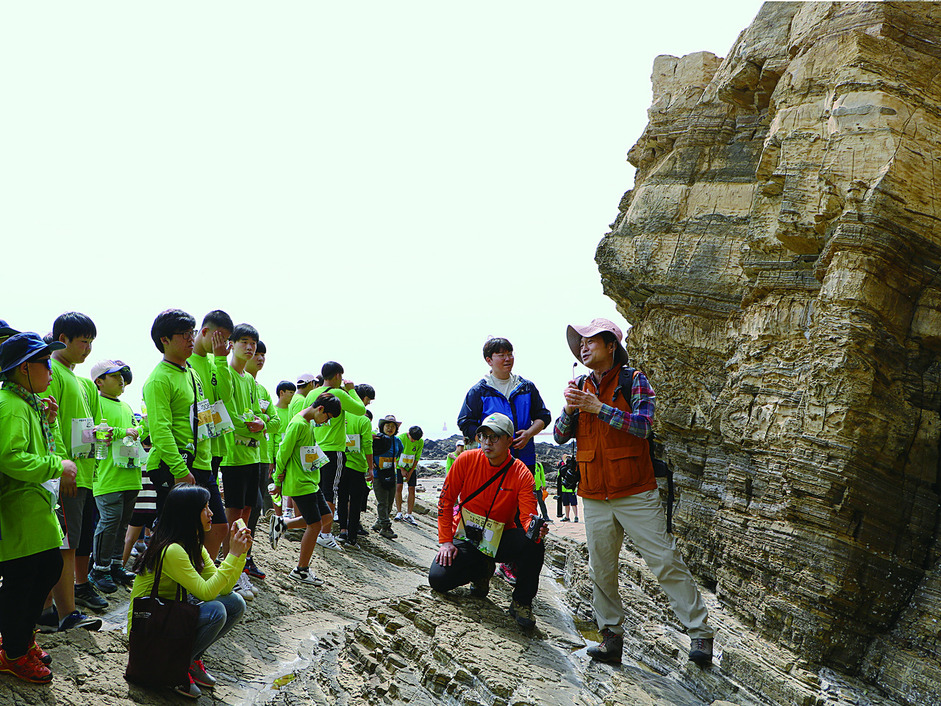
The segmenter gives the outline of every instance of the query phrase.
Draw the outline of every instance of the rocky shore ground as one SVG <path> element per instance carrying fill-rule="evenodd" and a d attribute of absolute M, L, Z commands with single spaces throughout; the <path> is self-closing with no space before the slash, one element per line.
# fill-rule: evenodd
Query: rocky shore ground
<path fill-rule="evenodd" d="M 267 579 L 255 582 L 260 592 L 226 642 L 212 647 L 204 662 L 220 684 L 200 699 L 201 704 L 307 704 L 393 704 L 482 706 L 591 705 L 638 704 L 644 705 L 771 704 L 888 706 L 893 703 L 859 682 L 813 666 L 757 637 L 723 609 L 720 596 L 705 592 L 718 631 L 716 665 L 706 670 L 687 662 L 688 638 L 682 633 L 652 576 L 628 547 L 622 553 L 621 594 L 631 606 L 623 666 L 592 664 L 584 650 L 598 638 L 591 620 L 583 525 L 554 523 L 547 545 L 547 560 L 535 606 L 537 628 L 523 633 L 506 612 L 512 587 L 495 577 L 488 599 L 475 599 L 463 587 L 446 596 L 433 593 L 427 586 L 426 573 L 437 547 L 434 505 L 441 479 L 423 478 L 417 513 L 418 527 L 395 522 L 398 539 L 390 541 L 371 533 L 358 547 L 340 552 L 317 548 L 312 567 L 326 581 L 322 588 L 301 587 L 288 579 L 299 545 L 299 533 L 290 533 L 273 552 L 265 535 L 258 536 L 255 561 L 268 572 Z M 127 608 L 126 593 L 106 615 L 106 629 L 93 633 L 77 630 L 61 635 L 40 636 L 40 644 L 53 655 L 54 682 L 46 686 L 30 685 L 0 674 L 0 704 L 108 706 L 131 704 L 178 704 L 186 700 L 168 691 L 143 690 L 124 681 L 127 641 L 122 631 Z M 375 518 L 372 511 L 364 516 L 367 528 Z"/>

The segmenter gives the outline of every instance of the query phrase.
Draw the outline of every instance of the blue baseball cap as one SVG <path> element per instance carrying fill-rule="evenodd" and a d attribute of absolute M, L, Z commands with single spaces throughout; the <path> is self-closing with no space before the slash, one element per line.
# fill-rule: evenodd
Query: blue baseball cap
<path fill-rule="evenodd" d="M 33 332 L 24 332 L 13 335 L 0 345 L 0 373 L 6 373 L 29 360 L 66 347 L 64 343 L 58 341 L 54 341 L 48 344 L 37 334 Z"/>

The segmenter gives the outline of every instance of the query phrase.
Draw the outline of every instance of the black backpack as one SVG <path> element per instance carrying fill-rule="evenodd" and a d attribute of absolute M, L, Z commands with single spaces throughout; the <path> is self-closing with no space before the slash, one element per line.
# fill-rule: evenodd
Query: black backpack
<path fill-rule="evenodd" d="M 666 512 L 667 524 L 667 531 L 672 534 L 672 513 L 675 497 L 673 475 L 672 470 L 665 461 L 657 457 L 656 442 L 656 436 L 652 428 L 647 438 L 648 442 L 650 458 L 656 477 L 666 477 L 668 487 Z M 614 391 L 611 401 L 612 404 L 620 392 L 630 408 L 631 402 L 629 394 L 624 392 L 624 388 L 631 392 L 633 385 L 633 381 L 638 371 L 624 364 L 619 371 L 617 386 Z M 582 375 L 576 380 L 578 389 L 583 389 L 586 376 Z"/>

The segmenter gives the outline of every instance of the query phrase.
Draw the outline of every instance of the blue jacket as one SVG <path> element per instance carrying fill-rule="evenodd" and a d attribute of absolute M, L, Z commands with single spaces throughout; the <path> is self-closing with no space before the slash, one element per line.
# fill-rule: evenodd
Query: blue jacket
<path fill-rule="evenodd" d="M 487 383 L 486 378 L 482 379 L 469 390 L 466 396 L 457 421 L 459 427 L 466 438 L 474 439 L 481 421 L 492 413 L 501 413 L 507 415 L 513 422 L 517 430 L 527 429 L 535 420 L 542 420 L 548 429 L 551 422 L 551 414 L 545 406 L 535 385 L 531 382 L 521 377 L 519 383 L 510 393 L 509 400 Z M 534 441 L 530 440 L 523 449 L 511 449 L 512 455 L 520 460 L 532 470 L 536 458 Z"/>

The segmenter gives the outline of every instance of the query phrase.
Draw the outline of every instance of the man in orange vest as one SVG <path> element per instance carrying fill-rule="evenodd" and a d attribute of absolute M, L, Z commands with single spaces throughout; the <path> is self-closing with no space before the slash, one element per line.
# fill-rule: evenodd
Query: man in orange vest
<path fill-rule="evenodd" d="M 708 624 L 708 614 L 700 592 L 666 528 L 665 518 L 648 446 L 656 396 L 643 373 L 635 370 L 632 381 L 619 387 L 621 371 L 628 361 L 620 329 L 610 321 L 598 318 L 586 326 L 568 326 L 567 339 L 574 356 L 593 372 L 580 381 L 572 380 L 564 392 L 565 406 L 553 429 L 556 443 L 563 444 L 575 436 L 577 465 L 581 476 L 577 494 L 582 497 L 593 594 L 592 605 L 604 641 L 587 651 L 593 659 L 604 662 L 620 662 L 623 648 L 623 622 L 625 615 L 618 589 L 618 558 L 625 530 L 662 586 L 676 615 L 691 637 L 690 659 L 701 666 L 711 663 L 714 631 Z"/>

